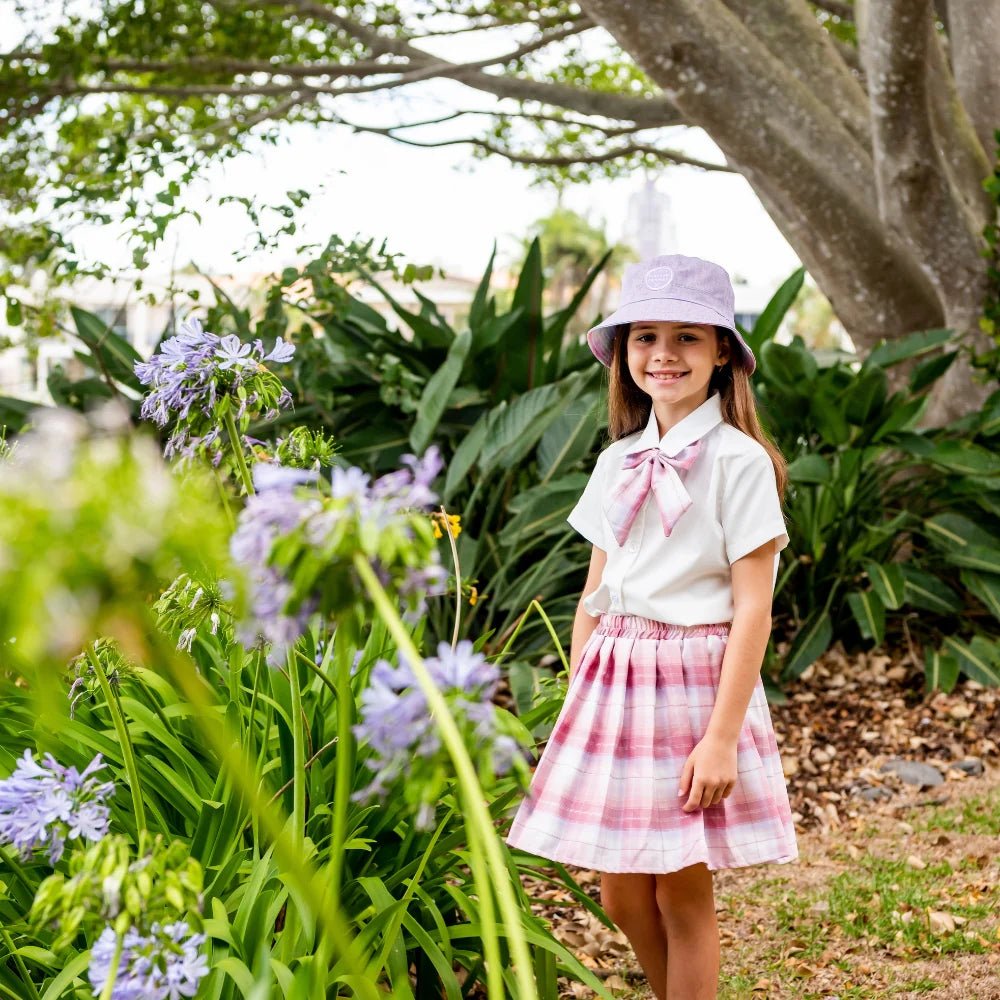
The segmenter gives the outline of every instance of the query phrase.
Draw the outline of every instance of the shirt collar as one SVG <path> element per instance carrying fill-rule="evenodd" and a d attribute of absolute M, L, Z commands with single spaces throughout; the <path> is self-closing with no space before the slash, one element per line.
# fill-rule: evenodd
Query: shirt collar
<path fill-rule="evenodd" d="M 701 438 L 723 420 L 721 409 L 721 397 L 717 394 L 713 394 L 701 405 L 668 430 L 664 436 L 660 439 L 655 413 L 651 408 L 648 422 L 639 439 L 629 453 L 657 447 L 668 457 L 673 457 L 686 447 Z"/>

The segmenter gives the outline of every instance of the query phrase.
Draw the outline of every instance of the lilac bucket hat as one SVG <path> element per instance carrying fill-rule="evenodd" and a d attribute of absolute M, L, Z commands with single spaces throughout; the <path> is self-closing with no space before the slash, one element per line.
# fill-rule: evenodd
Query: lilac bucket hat
<path fill-rule="evenodd" d="M 736 329 L 734 315 L 734 292 L 729 275 L 721 266 L 698 258 L 679 255 L 661 255 L 644 262 L 627 266 L 624 274 L 620 307 L 587 333 L 590 350 L 604 366 L 610 367 L 612 356 L 612 342 L 618 327 L 640 321 L 665 321 L 703 323 L 723 327 L 731 334 L 733 345 L 732 362 L 751 374 L 756 366 L 754 354 Z"/>

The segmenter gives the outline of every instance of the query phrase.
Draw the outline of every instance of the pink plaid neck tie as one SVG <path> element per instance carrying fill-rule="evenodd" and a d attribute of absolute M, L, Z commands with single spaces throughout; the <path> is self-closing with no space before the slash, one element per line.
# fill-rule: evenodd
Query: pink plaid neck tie
<path fill-rule="evenodd" d="M 700 452 L 700 441 L 683 448 L 675 457 L 668 457 L 657 446 L 625 455 L 622 467 L 625 473 L 606 507 L 607 516 L 619 545 L 624 545 L 633 523 L 651 490 L 658 506 L 665 537 L 669 537 L 678 520 L 691 507 L 692 501 L 681 480 L 680 472 L 688 472 Z"/>

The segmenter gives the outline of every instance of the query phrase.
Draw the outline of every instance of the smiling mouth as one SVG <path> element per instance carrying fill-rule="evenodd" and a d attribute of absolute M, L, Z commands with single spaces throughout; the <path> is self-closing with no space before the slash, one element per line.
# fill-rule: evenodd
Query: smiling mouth
<path fill-rule="evenodd" d="M 653 373 L 651 372 L 646 374 L 655 380 L 665 382 L 676 382 L 688 374 L 687 372 L 675 373 Z"/>

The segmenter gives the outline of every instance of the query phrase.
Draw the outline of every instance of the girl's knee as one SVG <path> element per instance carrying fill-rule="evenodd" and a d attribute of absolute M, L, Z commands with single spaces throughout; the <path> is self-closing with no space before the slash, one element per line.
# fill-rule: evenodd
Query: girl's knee
<path fill-rule="evenodd" d="M 714 906 L 713 879 L 712 873 L 703 862 L 677 871 L 656 876 L 655 896 L 658 908 L 664 914 L 681 910 L 704 907 L 708 902 Z"/>
<path fill-rule="evenodd" d="M 601 904 L 608 916 L 620 927 L 624 929 L 635 921 L 648 919 L 649 913 L 656 908 L 655 885 L 655 875 L 603 873 L 601 877 Z"/>

